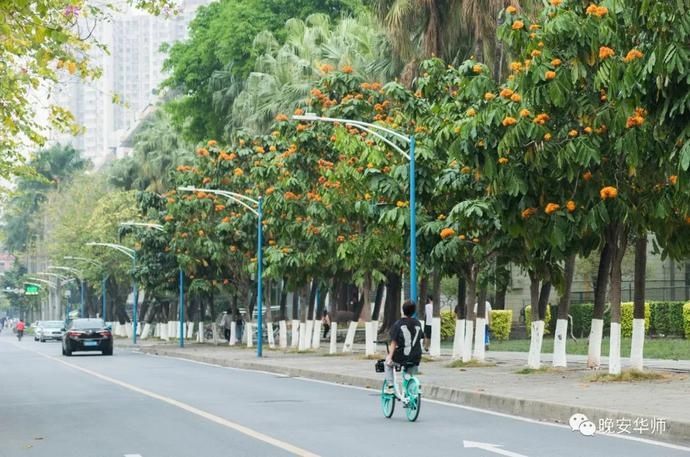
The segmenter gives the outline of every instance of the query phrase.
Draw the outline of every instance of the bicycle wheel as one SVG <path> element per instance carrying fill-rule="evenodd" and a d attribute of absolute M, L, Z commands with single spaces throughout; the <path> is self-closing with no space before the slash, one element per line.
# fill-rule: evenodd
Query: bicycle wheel
<path fill-rule="evenodd" d="M 384 380 L 382 385 L 381 396 L 381 402 L 383 413 L 386 418 L 390 418 L 393 414 L 395 407 L 396 398 L 394 394 L 389 394 L 385 393 L 387 382 L 388 381 Z"/>
<path fill-rule="evenodd" d="M 421 406 L 421 397 L 420 384 L 417 378 L 413 377 L 408 380 L 406 387 L 406 391 L 407 397 L 409 401 L 406 410 L 406 416 L 409 421 L 414 422 L 418 418 Z"/>

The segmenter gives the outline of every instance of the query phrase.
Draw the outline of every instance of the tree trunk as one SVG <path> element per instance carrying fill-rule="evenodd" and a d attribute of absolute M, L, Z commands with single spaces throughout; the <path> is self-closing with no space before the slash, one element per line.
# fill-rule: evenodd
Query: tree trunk
<path fill-rule="evenodd" d="M 613 252 L 611 269 L 610 290 L 611 314 L 610 342 L 609 365 L 609 374 L 618 375 L 621 371 L 620 349 L 621 327 L 620 329 L 621 313 L 621 295 L 622 273 L 622 263 L 627 245 L 627 238 L 628 232 L 621 224 L 617 224 L 611 234 L 611 243 L 614 247 Z"/>
<path fill-rule="evenodd" d="M 566 259 L 564 273 L 564 287 L 559 301 L 556 328 L 554 340 L 553 367 L 567 367 L 566 347 L 568 331 L 570 298 L 575 269 L 576 254 L 572 254 Z"/>
<path fill-rule="evenodd" d="M 530 274 L 531 322 L 526 324 L 530 325 L 530 346 L 527 363 L 528 368 L 537 369 L 541 368 L 541 350 L 543 342 L 544 328 L 545 305 L 542 305 L 542 301 L 548 301 L 548 294 L 550 291 L 550 284 L 547 280 L 542 283 L 537 273 L 533 271 Z"/>
<path fill-rule="evenodd" d="M 309 298 L 307 315 L 305 320 L 314 320 L 314 315 L 318 285 L 318 280 L 314 279 L 311 284 Z"/>
<path fill-rule="evenodd" d="M 360 321 L 369 322 L 371 315 L 371 305 L 370 294 L 372 286 L 372 277 L 370 272 L 367 272 L 365 275 L 363 287 L 362 292 L 362 304 L 360 313 L 356 315 Z"/>
<path fill-rule="evenodd" d="M 424 315 L 424 307 L 426 303 L 427 298 L 429 294 L 429 279 L 427 275 L 423 275 L 420 281 L 418 292 L 419 297 L 411 297 L 412 300 L 416 301 L 417 309 L 416 313 L 418 317 Z"/>
<path fill-rule="evenodd" d="M 461 274 L 458 275 L 457 297 L 456 314 L 456 318 L 464 320 L 466 316 L 466 297 L 467 293 L 466 286 L 466 281 L 465 277 Z"/>
<path fill-rule="evenodd" d="M 383 299 L 383 294 L 385 290 L 385 283 L 379 283 L 376 290 L 375 300 L 374 304 L 374 308 L 371 319 L 374 321 L 378 321 L 380 317 L 381 306 Z"/>
<path fill-rule="evenodd" d="M 284 280 L 281 286 L 280 295 L 280 315 L 279 320 L 287 320 L 287 294 L 286 281 Z"/>
<path fill-rule="evenodd" d="M 299 320 L 299 294 L 297 291 L 293 291 L 292 302 L 292 316 L 291 316 L 293 320 Z"/>
<path fill-rule="evenodd" d="M 472 355 L 472 344 L 474 333 L 474 322 L 476 314 L 474 310 L 474 305 L 476 302 L 477 272 L 476 266 L 472 264 L 467 267 L 464 272 L 466 281 L 466 285 L 467 291 L 465 304 L 466 314 L 466 320 L 465 339 L 463 347 L 462 358 L 463 362 L 470 362 Z"/>
<path fill-rule="evenodd" d="M 400 305 L 401 299 L 400 295 L 401 291 L 402 279 L 399 273 L 395 272 L 386 274 L 386 295 L 383 324 L 381 328 L 381 333 L 387 335 L 389 330 L 392 326 L 400 317 Z"/>
<path fill-rule="evenodd" d="M 475 360 L 482 362 L 485 360 L 486 340 L 486 328 L 487 324 L 486 313 L 487 309 L 486 305 L 487 291 L 486 285 L 481 286 L 477 300 L 477 309 L 474 326 L 475 330 L 474 341 L 474 351 L 473 356 Z"/>
<path fill-rule="evenodd" d="M 642 371 L 644 367 L 643 360 L 645 332 L 645 283 L 647 256 L 647 238 L 646 233 L 639 234 L 635 242 L 635 262 L 634 273 L 633 326 L 630 361 L 633 369 Z"/>
<path fill-rule="evenodd" d="M 603 321 L 608 283 L 612 257 L 612 246 L 606 241 L 600 254 L 600 259 L 595 286 L 593 316 L 589 338 L 588 359 L 587 366 L 590 368 L 598 369 L 601 363 L 601 344 L 603 336 Z"/>
<path fill-rule="evenodd" d="M 498 310 L 505 310 L 505 301 L 510 280 L 510 272 L 506 258 L 502 256 L 498 256 L 496 263 L 496 279 L 495 284 L 496 296 L 492 308 Z"/>

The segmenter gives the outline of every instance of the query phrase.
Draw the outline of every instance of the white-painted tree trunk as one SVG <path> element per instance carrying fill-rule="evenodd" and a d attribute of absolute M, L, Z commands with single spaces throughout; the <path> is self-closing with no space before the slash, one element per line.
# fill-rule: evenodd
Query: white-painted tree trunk
<path fill-rule="evenodd" d="M 313 320 L 308 320 L 306 323 L 305 344 L 305 349 L 309 349 L 311 347 L 313 338 L 314 322 Z"/>
<path fill-rule="evenodd" d="M 150 332 L 151 326 L 151 324 L 149 323 L 145 323 L 143 331 L 141 337 L 142 340 L 146 340 L 148 337 Z"/>
<path fill-rule="evenodd" d="M 462 357 L 463 349 L 465 341 L 465 319 L 456 320 L 454 337 L 453 344 L 452 355 L 452 359 L 458 359 Z"/>
<path fill-rule="evenodd" d="M 237 326 L 235 321 L 231 322 L 230 332 L 230 336 L 229 345 L 233 346 L 237 344 Z"/>
<path fill-rule="evenodd" d="M 527 364 L 528 368 L 535 369 L 539 369 L 541 366 L 541 351 L 544 333 L 544 321 L 541 320 L 531 322 L 531 338 Z"/>
<path fill-rule="evenodd" d="M 609 363 L 609 374 L 616 375 L 621 374 L 621 328 L 620 323 L 615 322 L 611 322 L 610 329 L 610 340 Z"/>
<path fill-rule="evenodd" d="M 154 329 L 154 334 L 153 336 L 157 338 L 160 338 L 160 327 L 161 327 L 160 323 L 156 323 Z"/>
<path fill-rule="evenodd" d="M 556 323 L 556 328 L 554 338 L 553 367 L 559 367 L 563 368 L 567 367 L 566 345 L 567 341 L 568 323 L 568 319 L 558 319 Z"/>
<path fill-rule="evenodd" d="M 357 328 L 358 322 L 356 321 L 352 321 L 349 326 L 345 341 L 343 347 L 342 352 L 352 352 L 355 334 Z"/>
<path fill-rule="evenodd" d="M 176 337 L 175 333 L 175 329 L 174 322 L 172 321 L 168 321 L 167 324 L 167 334 L 169 339 L 175 338 Z"/>
<path fill-rule="evenodd" d="M 319 320 L 315 320 L 314 323 L 312 335 L 312 341 L 311 346 L 313 349 L 317 349 L 320 347 L 321 331 L 321 321 Z"/>
<path fill-rule="evenodd" d="M 470 320 L 466 320 L 465 333 L 465 338 L 462 355 L 462 359 L 465 363 L 470 361 L 472 357 L 472 345 L 474 333 L 474 321 Z"/>
<path fill-rule="evenodd" d="M 219 329 L 218 325 L 214 322 L 212 324 L 212 342 L 214 345 L 218 345 L 219 339 Z"/>
<path fill-rule="evenodd" d="M 276 347 L 274 335 L 274 329 L 273 324 L 272 322 L 268 322 L 266 323 L 267 327 L 267 339 L 269 347 L 270 348 L 274 348 Z"/>
<path fill-rule="evenodd" d="M 188 322 L 187 324 L 187 328 L 186 339 L 192 339 L 194 334 L 194 322 Z"/>
<path fill-rule="evenodd" d="M 434 317 L 432 320 L 432 329 L 431 344 L 429 349 L 431 357 L 439 357 L 441 354 L 441 317 Z"/>
<path fill-rule="evenodd" d="M 205 332 L 204 326 L 204 322 L 200 320 L 199 324 L 197 336 L 197 342 L 202 343 L 204 342 L 204 330 Z M 163 327 L 161 324 L 161 332 Z"/>
<path fill-rule="evenodd" d="M 294 348 L 298 348 L 299 346 L 299 327 L 300 321 L 298 320 L 293 319 L 291 322 L 291 347 Z"/>
<path fill-rule="evenodd" d="M 298 344 L 299 351 L 304 351 L 308 349 L 309 348 L 308 344 L 307 327 L 307 323 L 301 322 L 300 321 L 299 328 L 299 346 Z"/>
<path fill-rule="evenodd" d="M 246 335 L 246 344 L 248 348 L 254 347 L 253 346 L 253 332 L 252 330 L 253 324 L 248 322 L 245 324 L 245 328 L 244 332 Z"/>
<path fill-rule="evenodd" d="M 330 343 L 329 354 L 333 354 L 337 353 L 337 324 L 336 322 L 332 322 L 330 332 Z"/>
<path fill-rule="evenodd" d="M 279 347 L 282 348 L 287 348 L 288 346 L 287 333 L 287 323 L 285 320 L 281 320 L 280 322 L 279 320 Z"/>
<path fill-rule="evenodd" d="M 645 329 L 645 319 L 633 319 L 633 327 L 631 347 L 631 354 L 630 358 L 631 368 L 642 372 L 644 368 L 643 355 L 644 351 Z"/>
<path fill-rule="evenodd" d="M 168 328 L 167 324 L 161 324 L 160 331 L 160 339 L 166 341 L 168 341 L 169 337 L 168 336 Z"/>
<path fill-rule="evenodd" d="M 365 356 L 369 356 L 375 354 L 375 331 L 372 324 L 375 324 L 372 322 L 365 322 Z"/>
<path fill-rule="evenodd" d="M 601 349 L 603 334 L 603 329 L 604 321 L 601 319 L 592 319 L 591 328 L 589 339 L 588 359 L 587 364 L 588 368 L 599 369 L 601 362 Z"/>
<path fill-rule="evenodd" d="M 479 318 L 476 318 L 475 329 L 473 358 L 482 363 L 485 359 L 485 344 L 486 323 L 486 319 L 477 317 Z"/>

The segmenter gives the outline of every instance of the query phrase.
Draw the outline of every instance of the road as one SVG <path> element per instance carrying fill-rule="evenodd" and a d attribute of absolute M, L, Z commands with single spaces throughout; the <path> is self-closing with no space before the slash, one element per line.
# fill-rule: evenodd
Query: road
<path fill-rule="evenodd" d="M 601 435 L 586 436 L 562 426 L 542 423 L 429 401 L 424 402 L 418 422 L 408 423 L 401 409 L 397 409 L 392 419 L 383 418 L 375 391 L 265 373 L 224 368 L 175 359 L 151 356 L 117 347 L 113 357 L 79 353 L 72 357 L 62 357 L 59 343 L 36 343 L 29 337 L 20 342 L 4 331 L 0 338 L 0 457 L 48 456 L 95 457 L 281 456 L 285 455 L 354 456 L 387 456 L 393 453 L 414 456 L 513 457 L 690 456 L 689 448 Z M 337 370 L 337 357 L 332 364 Z"/>

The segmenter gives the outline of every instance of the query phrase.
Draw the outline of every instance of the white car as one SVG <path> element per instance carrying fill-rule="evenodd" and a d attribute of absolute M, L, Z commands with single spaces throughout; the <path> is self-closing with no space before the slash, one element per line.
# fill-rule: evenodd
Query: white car
<path fill-rule="evenodd" d="M 65 324 L 63 321 L 40 321 L 38 326 L 35 332 L 35 340 L 42 342 L 44 342 L 47 340 L 62 340 L 63 333 L 64 333 L 63 329 Z"/>

